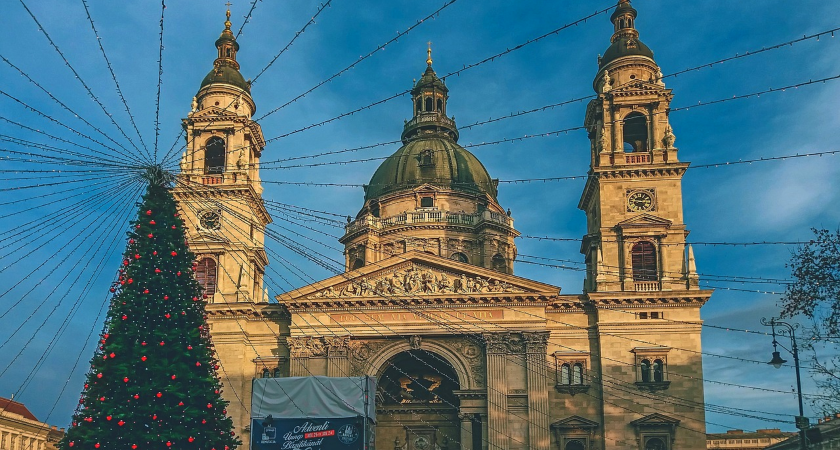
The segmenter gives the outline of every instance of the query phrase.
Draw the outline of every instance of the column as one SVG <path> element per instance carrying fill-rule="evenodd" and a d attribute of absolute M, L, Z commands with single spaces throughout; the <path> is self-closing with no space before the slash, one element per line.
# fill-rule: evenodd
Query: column
<path fill-rule="evenodd" d="M 472 425 L 473 427 L 472 418 L 472 414 L 461 413 L 459 416 L 461 423 L 460 442 L 460 446 L 461 450 L 473 450 L 473 442 Z"/>
<path fill-rule="evenodd" d="M 489 432 L 488 423 L 488 418 L 487 414 L 480 414 L 482 438 L 481 443 L 481 450 L 489 450 L 488 439 Z M 478 450 L 480 449 L 475 449 Z"/>
<path fill-rule="evenodd" d="M 487 360 L 487 384 L 488 388 L 487 397 L 488 423 L 488 450 L 507 450 L 509 446 L 509 434 L 507 428 L 507 384 L 506 377 L 507 333 L 483 334 L 485 340 Z"/>
<path fill-rule="evenodd" d="M 549 409 L 548 362 L 546 356 L 548 339 L 551 332 L 538 332 L 522 333 L 526 344 L 526 361 L 528 396 L 529 442 L 529 450 L 549 450 L 550 444 L 550 437 L 549 428 L 550 424 Z"/>
<path fill-rule="evenodd" d="M 350 377 L 350 367 L 348 358 L 349 342 L 349 336 L 340 337 L 338 336 L 324 338 L 327 349 L 327 376 L 332 377 Z"/>

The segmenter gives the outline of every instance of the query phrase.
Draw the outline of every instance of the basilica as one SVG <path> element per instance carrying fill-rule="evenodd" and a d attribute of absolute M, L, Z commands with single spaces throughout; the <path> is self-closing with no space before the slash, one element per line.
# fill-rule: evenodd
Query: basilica
<path fill-rule="evenodd" d="M 260 126 L 251 119 L 257 107 L 236 58 L 240 48 L 227 22 L 216 44 L 218 56 L 194 98 L 192 110 L 183 121 L 188 143 L 174 192 L 187 223 L 189 244 L 198 257 L 197 275 L 209 298 L 208 322 L 220 363 L 219 373 L 236 429 L 248 449 L 252 382 L 256 377 L 369 376 L 376 380 L 375 447 L 380 450 L 593 450 L 612 449 L 641 450 L 702 449 L 706 447 L 700 309 L 713 292 L 700 289 L 692 250 L 686 243 L 681 180 L 689 164 L 680 159 L 668 113 L 672 97 L 652 52 L 641 40 L 636 25 L 637 12 L 627 0 L 620 0 L 610 18 L 614 29 L 604 53 L 593 76 L 594 95 L 582 116 L 589 138 L 590 168 L 578 207 L 588 219 L 580 250 L 587 269 L 582 293 L 567 293 L 559 287 L 515 275 L 517 227 L 497 195 L 498 183 L 477 157 L 459 145 L 459 130 L 447 103 L 452 93 L 435 71 L 430 50 L 424 72 L 412 89 L 400 146 L 372 175 L 358 212 L 346 225 L 340 243 L 344 246 L 345 270 L 338 275 L 269 299 L 263 285 L 268 258 L 263 239 L 271 218 L 263 203 L 259 164 L 265 142 Z"/>

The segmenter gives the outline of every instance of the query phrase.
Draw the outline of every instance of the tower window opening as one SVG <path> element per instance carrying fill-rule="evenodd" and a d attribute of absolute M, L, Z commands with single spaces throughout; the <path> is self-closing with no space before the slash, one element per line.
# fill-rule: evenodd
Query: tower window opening
<path fill-rule="evenodd" d="M 420 98 L 419 97 L 416 101 L 416 112 L 418 112 L 418 113 L 422 111 L 422 99 Z"/>
<path fill-rule="evenodd" d="M 420 207 L 427 208 L 434 207 L 434 199 L 431 197 L 421 197 Z"/>
<path fill-rule="evenodd" d="M 205 174 L 220 174 L 224 173 L 225 163 L 225 156 L 226 146 L 224 140 L 219 137 L 212 137 L 207 142 L 205 149 Z"/>
<path fill-rule="evenodd" d="M 665 443 L 662 438 L 655 437 L 648 440 L 645 446 L 645 450 L 666 450 L 667 448 Z"/>
<path fill-rule="evenodd" d="M 231 48 L 226 48 L 226 57 L 230 58 L 232 56 L 232 52 Z"/>
<path fill-rule="evenodd" d="M 631 250 L 631 259 L 633 278 L 634 281 L 657 281 L 658 277 L 656 249 L 653 243 L 646 241 L 635 243 Z"/>
<path fill-rule="evenodd" d="M 653 364 L 653 382 L 660 382 L 664 381 L 664 364 L 662 360 L 656 359 Z"/>
<path fill-rule="evenodd" d="M 437 111 L 439 112 L 443 112 L 443 101 L 442 99 L 438 99 L 437 102 Z"/>
<path fill-rule="evenodd" d="M 204 289 L 204 294 L 211 298 L 215 294 L 217 285 L 217 269 L 215 260 L 209 257 L 205 257 L 198 262 L 195 274 L 195 278 Z"/>
<path fill-rule="evenodd" d="M 355 258 L 351 266 L 351 270 L 356 270 L 362 268 L 365 264 L 364 260 L 360 258 Z"/>
<path fill-rule="evenodd" d="M 506 258 L 500 254 L 495 254 L 492 259 L 492 269 L 499 272 L 507 273 L 508 267 Z"/>
<path fill-rule="evenodd" d="M 461 252 L 456 252 L 451 255 L 450 259 L 464 263 L 469 263 L 469 261 L 467 255 Z"/>
<path fill-rule="evenodd" d="M 565 446 L 565 450 L 585 450 L 585 445 L 581 442 L 582 441 L 577 439 L 573 439 L 568 441 L 567 441 Z"/>
<path fill-rule="evenodd" d="M 431 112 L 433 109 L 433 100 L 431 97 L 427 97 L 425 100 L 425 111 L 427 112 Z"/>
<path fill-rule="evenodd" d="M 420 165 L 423 166 L 430 166 L 434 165 L 433 160 L 433 150 L 429 149 L 425 149 L 421 154 L 420 157 Z"/>
<path fill-rule="evenodd" d="M 637 112 L 629 113 L 625 118 L 624 123 L 623 138 L 626 149 L 628 144 L 632 147 L 632 151 L 636 152 L 647 151 L 648 145 L 648 126 L 646 117 L 642 114 Z"/>
<path fill-rule="evenodd" d="M 651 381 L 651 377 L 650 368 L 651 365 L 649 360 L 645 359 L 640 362 L 641 377 L 641 381 L 646 383 Z"/>
<path fill-rule="evenodd" d="M 261 376 L 263 378 L 270 378 L 270 372 L 268 368 L 264 368 L 262 371 Z"/>

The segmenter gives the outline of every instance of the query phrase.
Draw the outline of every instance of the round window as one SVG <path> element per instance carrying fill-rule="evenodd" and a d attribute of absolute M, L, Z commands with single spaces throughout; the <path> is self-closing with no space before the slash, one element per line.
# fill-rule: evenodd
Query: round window
<path fill-rule="evenodd" d="M 221 222 L 219 213 L 215 211 L 205 211 L 200 214 L 199 219 L 200 226 L 204 229 L 209 230 L 215 231 L 221 229 Z"/>

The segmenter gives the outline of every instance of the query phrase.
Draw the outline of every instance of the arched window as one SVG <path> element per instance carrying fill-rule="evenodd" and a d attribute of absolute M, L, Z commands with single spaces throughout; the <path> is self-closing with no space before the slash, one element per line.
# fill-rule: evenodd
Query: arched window
<path fill-rule="evenodd" d="M 569 363 L 565 363 L 561 366 L 560 371 L 560 384 L 566 385 L 571 384 L 570 367 Z"/>
<path fill-rule="evenodd" d="M 574 439 L 572 440 L 568 440 L 565 445 L 564 449 L 567 450 L 585 450 L 585 446 L 580 440 Z"/>
<path fill-rule="evenodd" d="M 648 151 L 648 128 L 646 116 L 638 112 L 632 112 L 625 117 L 623 131 L 623 141 L 631 147 L 634 152 Z"/>
<path fill-rule="evenodd" d="M 273 372 L 273 377 L 275 378 L 279 378 L 280 376 L 280 370 L 279 368 L 275 368 Z"/>
<path fill-rule="evenodd" d="M 417 98 L 416 103 L 416 112 L 421 112 L 422 108 L 422 100 L 421 98 Z"/>
<path fill-rule="evenodd" d="M 507 265 L 507 261 L 504 256 L 500 254 L 495 254 L 492 259 L 492 269 L 499 272 L 506 273 L 508 269 Z"/>
<path fill-rule="evenodd" d="M 656 437 L 653 437 L 648 439 L 645 445 L 645 450 L 666 450 L 666 446 L 664 441 L 660 438 Z"/>
<path fill-rule="evenodd" d="M 215 259 L 209 257 L 205 257 L 199 261 L 196 269 L 195 278 L 204 289 L 204 294 L 211 298 L 215 294 L 217 285 L 217 271 Z"/>
<path fill-rule="evenodd" d="M 579 385 L 583 384 L 583 371 L 582 364 L 576 362 L 572 368 L 572 384 Z"/>
<path fill-rule="evenodd" d="M 433 100 L 431 97 L 427 97 L 425 100 L 425 111 L 427 112 L 431 112 L 433 109 Z"/>
<path fill-rule="evenodd" d="M 230 58 L 232 55 L 232 49 L 230 48 L 226 48 L 226 57 Z"/>
<path fill-rule="evenodd" d="M 351 266 L 351 270 L 356 270 L 361 268 L 365 265 L 364 260 L 360 258 L 356 258 L 353 262 Z"/>
<path fill-rule="evenodd" d="M 633 281 L 657 281 L 658 277 L 657 268 L 657 260 L 656 249 L 653 243 L 646 241 L 642 241 L 633 245 L 631 252 L 631 260 L 633 276 Z"/>
<path fill-rule="evenodd" d="M 641 377 L 641 381 L 646 383 L 651 381 L 650 366 L 651 365 L 649 360 L 645 359 L 640 362 Z"/>
<path fill-rule="evenodd" d="M 225 143 L 223 139 L 219 137 L 212 137 L 207 142 L 205 149 L 205 174 L 221 174 L 224 172 L 225 164 Z"/>
<path fill-rule="evenodd" d="M 438 99 L 437 102 L 437 111 L 439 112 L 443 112 L 443 101 L 442 99 Z"/>
<path fill-rule="evenodd" d="M 433 151 L 430 149 L 425 149 L 421 154 L 420 165 L 423 166 L 429 166 L 433 165 Z"/>
<path fill-rule="evenodd" d="M 466 254 L 460 252 L 456 252 L 451 255 L 450 259 L 464 263 L 470 263 Z"/>
<path fill-rule="evenodd" d="M 653 382 L 660 382 L 664 381 L 664 365 L 662 359 L 655 359 L 653 365 Z"/>
<path fill-rule="evenodd" d="M 261 377 L 264 378 L 269 378 L 270 376 L 270 372 L 268 368 L 264 368 L 262 371 Z"/>

